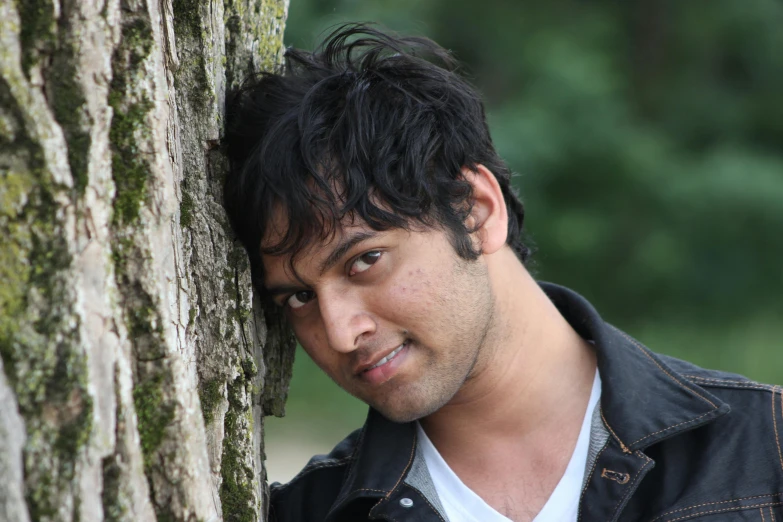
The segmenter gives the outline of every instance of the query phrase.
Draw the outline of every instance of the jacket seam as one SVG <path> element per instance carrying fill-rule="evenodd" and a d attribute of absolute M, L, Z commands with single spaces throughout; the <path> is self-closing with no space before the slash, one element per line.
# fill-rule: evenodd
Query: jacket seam
<path fill-rule="evenodd" d="M 386 499 L 390 498 L 391 494 L 395 491 L 410 468 L 412 462 L 415 455 L 416 446 L 416 442 L 415 437 L 412 446 L 411 454 L 409 460 L 400 476 L 395 484 L 392 488 L 386 495 Z"/>
<path fill-rule="evenodd" d="M 701 395 L 694 390 L 686 386 L 662 367 L 648 352 L 642 345 L 629 336 L 624 332 L 611 325 L 608 325 L 634 345 L 649 359 L 665 374 L 682 388 L 706 402 L 714 408 L 718 408 L 715 404 L 705 397 Z"/>
<path fill-rule="evenodd" d="M 414 441 L 412 445 L 412 449 L 409 461 L 403 470 L 395 485 L 393 486 L 379 502 L 375 504 L 368 515 L 371 520 L 375 518 L 372 514 L 372 510 L 376 509 L 382 501 L 388 501 L 393 493 L 399 485 L 404 477 L 407 473 L 410 468 L 412 462 L 415 454 L 416 446 L 416 442 L 414 437 Z M 386 518 L 392 522 L 395 522 L 395 519 L 389 515 L 383 515 L 384 518 Z M 433 511 L 437 513 L 437 509 Z M 362 491 L 360 490 L 354 490 L 357 491 Z M 438 513 L 439 517 L 441 515 Z M 353 493 L 354 491 L 350 492 Z"/>
<path fill-rule="evenodd" d="M 382 489 L 362 488 L 358 488 L 358 489 L 353 490 L 346 496 L 348 496 L 354 493 L 361 492 L 372 492 L 383 493 L 384 495 L 388 492 L 387 491 Z"/>
<path fill-rule="evenodd" d="M 709 411 L 695 418 L 685 421 L 679 423 L 649 434 L 631 443 L 630 445 L 633 446 L 649 438 L 669 430 L 675 428 L 688 424 L 694 423 L 704 417 L 713 413 L 713 411 Z"/>
<path fill-rule="evenodd" d="M 690 380 L 706 381 L 701 386 L 706 386 L 726 388 L 746 388 L 763 390 L 768 391 L 773 391 L 774 386 L 749 380 L 747 381 L 743 381 L 727 379 L 702 377 L 702 376 L 690 374 L 683 375 Z"/>
<path fill-rule="evenodd" d="M 761 514 L 762 522 L 766 522 L 763 511 L 763 508 L 759 508 L 760 514 Z"/>
<path fill-rule="evenodd" d="M 775 437 L 781 468 L 783 471 L 783 451 L 781 451 L 781 447 L 777 424 L 775 406 L 776 399 L 775 394 L 778 386 L 774 386 L 772 392 L 772 409 L 773 429 Z M 781 393 L 781 413 L 783 416 L 783 390 Z"/>
<path fill-rule="evenodd" d="M 775 522 L 775 518 L 774 513 L 771 506 L 769 508 L 771 520 L 771 522 Z"/>
<path fill-rule="evenodd" d="M 758 495 L 752 496 L 713 502 L 709 502 L 690 506 L 666 512 L 661 514 L 649 521 L 654 522 L 666 516 L 671 515 L 692 509 L 709 506 L 715 506 L 728 503 L 746 500 L 753 500 L 757 499 L 777 496 L 779 494 L 771 493 L 773 494 Z M 755 507 L 754 505 L 749 507 Z"/>
<path fill-rule="evenodd" d="M 647 460 L 642 467 L 638 469 L 632 480 L 629 482 L 628 490 L 624 496 L 616 503 L 612 511 L 613 514 L 617 514 L 618 509 L 629 497 L 635 490 L 634 485 L 640 473 L 648 466 L 653 462 L 650 458 L 640 451 L 636 451 L 635 454 L 640 457 L 642 457 Z"/>
<path fill-rule="evenodd" d="M 600 411 L 601 417 L 604 424 L 617 441 L 621 447 L 622 451 L 625 453 L 632 453 L 628 448 L 617 435 L 611 427 L 606 419 L 604 415 L 603 409 L 601 406 Z"/>
<path fill-rule="evenodd" d="M 758 504 L 750 506 L 739 506 L 728 508 L 693 513 L 665 521 L 668 522 L 676 522 L 690 518 L 706 515 L 721 513 L 732 511 L 742 511 L 742 510 L 776 506 L 781 506 L 783 502 L 774 502 L 770 503 Z"/>

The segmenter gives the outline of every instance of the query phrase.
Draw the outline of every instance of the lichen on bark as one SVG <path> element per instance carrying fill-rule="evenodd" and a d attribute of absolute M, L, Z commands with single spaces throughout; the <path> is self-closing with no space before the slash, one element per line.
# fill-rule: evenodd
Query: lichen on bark
<path fill-rule="evenodd" d="M 239 522 L 252 522 L 257 520 L 260 503 L 258 493 L 259 485 L 254 473 L 252 456 L 241 450 L 246 440 L 252 437 L 253 421 L 249 399 L 252 395 L 251 382 L 255 374 L 255 366 L 249 358 L 243 363 L 249 372 L 242 367 L 233 382 L 228 385 L 228 396 L 229 408 L 225 416 L 224 425 L 226 436 L 223 441 L 223 451 L 221 473 L 223 479 L 220 492 L 223 508 L 224 520 L 235 520 Z"/>
<path fill-rule="evenodd" d="M 3 163 L 1 185 L 0 234 L 7 246 L 2 249 L 1 267 L 4 282 L 0 291 L 0 353 L 9 382 L 16 395 L 20 411 L 25 421 L 28 438 L 24 449 L 25 495 L 33 520 L 46 520 L 76 507 L 71 490 L 79 453 L 87 442 L 92 424 L 92 401 L 87 390 L 89 377 L 86 370 L 85 355 L 79 343 L 79 317 L 74 313 L 67 271 L 71 263 L 71 253 L 64 236 L 61 208 L 56 196 L 59 187 L 52 178 L 43 152 L 28 130 L 29 120 L 23 112 L 31 109 L 19 103 L 18 97 L 21 86 L 8 84 L 10 76 L 4 62 L 4 77 L 0 82 L 0 103 L 14 133 L 5 133 L 0 140 L 0 155 Z"/>
<path fill-rule="evenodd" d="M 78 15 L 69 2 L 64 2 L 61 7 L 63 11 L 58 19 L 57 28 L 57 42 L 56 49 L 52 54 L 51 63 L 46 71 L 48 93 L 54 116 L 62 128 L 68 149 L 68 160 L 77 196 L 82 196 L 88 182 L 88 163 L 91 144 L 90 129 L 93 123 L 86 110 L 86 98 L 83 85 L 78 79 L 79 73 L 78 49 L 81 44 L 79 36 L 75 31 L 71 18 Z"/>
<path fill-rule="evenodd" d="M 20 34 L 19 39 L 22 51 L 21 65 L 26 74 L 29 74 L 30 69 L 40 61 L 42 55 L 49 55 L 55 47 L 56 41 L 56 30 L 55 7 L 54 2 L 50 0 L 16 0 L 15 2 L 20 20 Z"/>
<path fill-rule="evenodd" d="M 246 256 L 235 242 L 221 205 L 221 187 L 227 166 L 219 146 L 226 86 L 279 56 L 286 2 L 270 0 L 248 4 L 226 0 L 107 0 L 97 3 L 72 0 L 0 0 L 0 234 L 4 238 L 0 254 L 0 369 L 24 424 L 8 455 L 19 460 L 19 477 L 10 479 L 0 470 L 0 504 L 6 491 L 16 490 L 32 520 L 52 521 L 105 520 L 116 522 L 175 520 L 263 520 L 264 476 L 261 458 L 262 396 L 268 375 L 284 375 L 287 370 L 267 370 L 263 352 L 267 329 L 264 316 L 254 307 Z M 6 478 L 17 482 L 4 490 Z"/>
<path fill-rule="evenodd" d="M 193 0 L 175 0 L 173 4 L 177 67 L 174 73 L 178 115 L 183 125 L 199 131 L 191 133 L 180 142 L 182 153 L 180 225 L 186 229 L 184 259 L 199 312 L 188 319 L 189 327 L 196 339 L 201 407 L 211 447 L 210 456 L 226 520 L 257 520 L 262 516 L 260 506 L 264 496 L 264 475 L 262 469 L 260 438 L 253 435 L 262 429 L 261 396 L 265 370 L 261 348 L 266 340 L 256 334 L 265 329 L 257 325 L 258 316 L 253 313 L 253 300 L 247 256 L 240 245 L 236 243 L 222 207 L 222 186 L 228 166 L 218 147 L 223 123 L 223 99 L 227 88 L 261 67 L 279 61 L 286 3 L 282 1 L 265 1 L 247 5 L 242 2 L 224 1 L 221 8 L 209 10 L 204 3 Z M 272 11 L 280 15 L 272 20 L 261 20 Z M 222 24 L 212 18 L 222 16 Z M 222 306 L 214 306 L 218 296 Z M 267 35 L 260 27 L 270 29 Z"/>
<path fill-rule="evenodd" d="M 160 451 L 176 413 L 177 405 L 173 392 L 172 366 L 167 358 L 169 353 L 160 309 L 161 303 L 148 279 L 153 255 L 144 239 L 141 213 L 149 203 L 153 166 L 151 162 L 153 104 L 154 88 L 149 77 L 150 60 L 154 39 L 149 12 L 143 9 L 123 11 L 121 19 L 121 39 L 112 56 L 113 78 L 107 100 L 114 112 L 109 134 L 112 156 L 112 176 L 116 189 L 113 205 L 112 232 L 112 255 L 119 298 L 132 348 L 134 385 L 132 395 L 145 471 L 152 493 L 155 489 L 155 478 L 163 474 L 167 459 Z M 175 517 L 165 501 L 152 496 L 157 518 Z M 110 460 L 104 469 L 109 480 L 114 469 Z"/>
<path fill-rule="evenodd" d="M 154 107 L 146 91 L 134 88 L 145 76 L 144 61 L 151 51 L 152 35 L 149 18 L 143 13 L 128 14 L 123 18 L 120 44 L 116 49 L 112 60 L 113 76 L 108 101 L 114 112 L 109 136 L 112 148 L 112 175 L 116 189 L 114 204 L 114 225 L 132 225 L 138 218 L 139 211 L 147 196 L 147 183 L 150 167 L 145 157 L 144 148 L 138 144 L 151 138 L 146 117 Z"/>

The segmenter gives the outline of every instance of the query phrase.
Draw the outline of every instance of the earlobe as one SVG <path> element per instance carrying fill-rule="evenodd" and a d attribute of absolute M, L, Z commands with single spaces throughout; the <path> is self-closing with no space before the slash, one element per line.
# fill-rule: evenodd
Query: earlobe
<path fill-rule="evenodd" d="M 508 213 L 501 189 L 493 173 L 483 165 L 479 164 L 472 170 L 463 166 L 462 173 L 463 177 L 472 184 L 473 192 L 473 205 L 470 214 L 466 220 L 466 227 L 475 234 L 480 242 L 480 249 L 483 254 L 491 254 L 497 251 L 505 245 L 508 232 Z"/>

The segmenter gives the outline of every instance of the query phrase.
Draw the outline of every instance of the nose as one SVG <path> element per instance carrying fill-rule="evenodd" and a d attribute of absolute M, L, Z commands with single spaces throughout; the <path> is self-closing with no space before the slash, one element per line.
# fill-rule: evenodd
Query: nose
<path fill-rule="evenodd" d="M 346 290 L 342 288 L 336 288 L 329 291 L 319 291 L 318 299 L 321 315 L 329 344 L 331 348 L 339 352 L 348 353 L 358 348 L 363 338 L 371 335 L 375 332 L 377 327 L 376 322 L 367 309 L 366 304 L 359 293 L 353 289 Z"/>

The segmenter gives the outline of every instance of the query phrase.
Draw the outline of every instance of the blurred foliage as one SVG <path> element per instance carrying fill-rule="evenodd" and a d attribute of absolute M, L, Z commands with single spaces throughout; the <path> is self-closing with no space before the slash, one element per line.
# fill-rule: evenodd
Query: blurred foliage
<path fill-rule="evenodd" d="M 401 33 L 426 35 L 454 52 L 470 78 L 484 94 L 496 147 L 518 175 L 516 184 L 527 208 L 526 229 L 537 249 L 532 268 L 538 278 L 564 284 L 584 294 L 607 319 L 640 338 L 654 350 L 688 359 L 702 365 L 740 372 L 762 381 L 783 383 L 783 62 L 783 4 L 779 0 L 629 1 L 554 0 L 550 2 L 438 0 L 292 0 L 285 43 L 310 49 L 326 28 L 343 21 L 374 21 Z M 345 410 L 347 402 L 339 402 L 303 355 L 297 363 L 290 409 L 307 402 Z M 346 414 L 331 413 L 332 417 L 356 420 L 355 401 Z"/>

